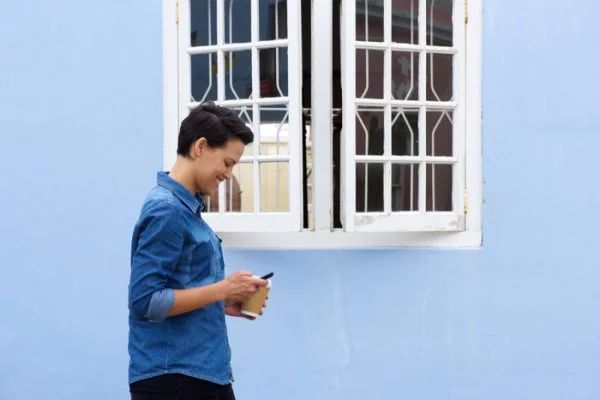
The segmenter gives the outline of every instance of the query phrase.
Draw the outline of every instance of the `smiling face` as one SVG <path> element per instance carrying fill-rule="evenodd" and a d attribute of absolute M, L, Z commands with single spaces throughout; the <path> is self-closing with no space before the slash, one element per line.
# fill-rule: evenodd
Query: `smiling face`
<path fill-rule="evenodd" d="M 223 147 L 210 147 L 205 138 L 201 138 L 194 142 L 190 150 L 190 154 L 193 155 L 195 175 L 195 184 L 199 191 L 210 196 L 217 194 L 218 184 L 222 181 L 231 178 L 233 168 L 239 161 L 244 151 L 244 144 L 240 139 L 233 137 L 227 141 Z"/>

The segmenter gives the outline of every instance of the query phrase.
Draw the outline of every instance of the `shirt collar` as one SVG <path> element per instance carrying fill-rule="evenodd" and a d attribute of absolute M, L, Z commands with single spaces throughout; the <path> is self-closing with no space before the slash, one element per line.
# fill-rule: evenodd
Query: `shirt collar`
<path fill-rule="evenodd" d="M 204 212 L 205 206 L 202 193 L 196 193 L 196 195 L 192 195 L 185 187 L 175 180 L 170 177 L 167 172 L 157 172 L 157 184 L 165 188 L 170 191 L 176 196 L 195 214 L 197 214 L 199 209 Z"/>

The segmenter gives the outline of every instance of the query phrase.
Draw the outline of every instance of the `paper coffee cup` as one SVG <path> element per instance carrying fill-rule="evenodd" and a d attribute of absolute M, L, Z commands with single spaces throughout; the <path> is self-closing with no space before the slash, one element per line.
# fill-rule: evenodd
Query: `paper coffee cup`
<path fill-rule="evenodd" d="M 258 317 L 270 290 L 271 286 L 271 280 L 267 280 L 267 286 L 261 286 L 255 294 L 244 302 L 242 304 L 241 310 L 241 314 L 251 317 L 256 318 Z"/>

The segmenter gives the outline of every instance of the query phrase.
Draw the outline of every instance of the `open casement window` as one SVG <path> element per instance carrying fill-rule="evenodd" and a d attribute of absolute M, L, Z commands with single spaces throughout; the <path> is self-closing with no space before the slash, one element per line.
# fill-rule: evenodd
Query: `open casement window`
<path fill-rule="evenodd" d="M 218 195 L 206 199 L 208 207 L 204 217 L 229 246 L 314 248 L 427 246 L 476 247 L 481 245 L 482 178 L 481 163 L 481 0 L 164 0 L 164 168 L 169 170 L 176 157 L 178 126 L 194 106 L 208 100 L 233 108 L 255 133 L 255 142 L 247 147 L 232 179 L 219 185 Z"/>
<path fill-rule="evenodd" d="M 302 110 L 300 100 L 301 92 L 300 13 L 299 2 L 282 0 L 179 0 L 177 29 L 178 55 L 178 126 L 192 108 L 205 101 L 210 101 L 233 108 L 255 134 L 255 142 L 247 146 L 239 164 L 234 167 L 232 179 L 220 184 L 218 195 L 206 198 L 207 208 L 204 217 L 215 230 L 223 232 L 266 231 L 297 231 L 301 230 L 302 166 Z"/>
<path fill-rule="evenodd" d="M 342 87 L 343 95 L 342 168 L 343 223 L 345 231 L 460 231 L 465 229 L 464 206 L 465 179 L 465 9 L 462 0 L 342 0 Z"/>

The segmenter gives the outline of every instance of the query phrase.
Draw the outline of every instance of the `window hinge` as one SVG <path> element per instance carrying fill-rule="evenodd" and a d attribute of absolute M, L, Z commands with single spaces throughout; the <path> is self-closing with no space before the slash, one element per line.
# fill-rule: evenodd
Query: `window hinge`
<path fill-rule="evenodd" d="M 469 209 L 468 194 L 467 190 L 465 190 L 464 195 L 464 212 L 465 216 L 467 214 Z"/>
<path fill-rule="evenodd" d="M 179 0 L 176 0 L 176 25 L 179 25 Z"/>
<path fill-rule="evenodd" d="M 464 10 L 465 20 L 465 24 L 467 24 L 469 20 L 469 0 L 465 0 L 464 3 Z"/>

